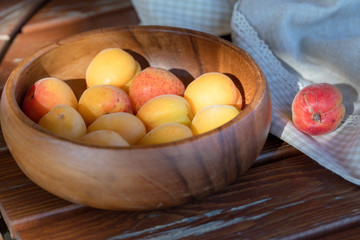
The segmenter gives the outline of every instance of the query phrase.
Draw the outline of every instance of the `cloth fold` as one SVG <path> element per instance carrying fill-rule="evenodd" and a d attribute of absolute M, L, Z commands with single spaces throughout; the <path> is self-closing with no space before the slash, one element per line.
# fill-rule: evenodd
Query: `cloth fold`
<path fill-rule="evenodd" d="M 217 35 L 223 35 L 231 32 L 233 43 L 248 52 L 262 68 L 270 86 L 273 102 L 273 112 L 270 132 L 298 149 L 328 169 L 354 184 L 360 185 L 360 32 L 360 16 L 358 12 L 360 8 L 360 1 L 354 0 L 343 1 L 339 0 L 302 1 L 290 0 L 236 0 L 194 0 L 176 1 L 154 0 L 132 0 L 141 20 L 141 24 L 148 25 L 165 25 L 189 28 Z M 343 101 L 346 108 L 346 115 L 339 128 L 328 134 L 320 136 L 310 136 L 300 132 L 294 126 L 291 120 L 291 106 L 293 98 L 300 89 L 308 84 L 324 82 L 333 84 L 339 88 L 343 95 Z"/>
<path fill-rule="evenodd" d="M 271 132 L 309 156 L 323 166 L 355 184 L 360 185 L 360 103 L 359 99 L 360 81 L 360 30 L 359 26 L 360 16 L 355 9 L 360 9 L 360 1 L 335 1 L 331 0 L 315 1 L 284 1 L 278 0 L 272 1 L 260 0 L 255 2 L 250 0 L 243 0 L 237 2 L 234 8 L 231 25 L 234 44 L 246 50 L 258 63 L 268 79 L 273 99 L 273 110 Z M 343 101 L 346 108 L 345 118 L 339 128 L 329 134 L 318 136 L 309 136 L 298 131 L 291 122 L 291 103 L 296 93 L 303 87 L 310 84 L 325 82 L 333 84 L 339 88 L 343 95 Z"/>

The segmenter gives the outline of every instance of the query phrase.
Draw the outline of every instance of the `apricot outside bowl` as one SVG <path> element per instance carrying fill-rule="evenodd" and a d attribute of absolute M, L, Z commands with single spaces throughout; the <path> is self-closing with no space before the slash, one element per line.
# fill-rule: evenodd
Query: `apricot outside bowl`
<path fill-rule="evenodd" d="M 223 39 L 204 33 L 178 28 L 150 26 L 129 26 L 114 28 L 100 29 L 80 34 L 48 45 L 22 61 L 9 77 L 3 92 L 1 102 L 1 124 L 4 138 L 13 157 L 23 172 L 35 183 L 52 194 L 69 201 L 101 209 L 120 210 L 149 210 L 180 205 L 209 195 L 223 189 L 249 168 L 261 151 L 268 135 L 271 118 L 271 95 L 266 79 L 260 68 L 246 52 Z M 204 134 L 175 142 L 158 145 L 125 147 L 103 147 L 84 144 L 57 136 L 42 128 L 28 118 L 21 110 L 21 104 L 26 91 L 36 80 L 49 76 L 68 81 L 76 79 L 84 82 L 86 68 L 92 59 L 100 50 L 111 47 L 118 47 L 126 50 L 138 60 L 142 67 L 150 66 L 168 69 L 177 75 L 186 85 L 202 73 L 215 71 L 227 74 L 234 80 L 242 93 L 244 105 L 242 111 L 236 118 L 219 128 Z"/>

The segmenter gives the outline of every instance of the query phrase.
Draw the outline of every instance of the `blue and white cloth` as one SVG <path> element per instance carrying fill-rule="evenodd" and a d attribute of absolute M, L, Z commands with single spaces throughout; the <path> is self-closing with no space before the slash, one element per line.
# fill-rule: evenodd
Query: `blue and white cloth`
<path fill-rule="evenodd" d="M 328 169 L 355 184 L 360 185 L 360 29 L 360 0 L 321 0 L 317 1 L 309 0 L 300 1 L 294 0 L 189 0 L 179 1 L 157 0 L 132 0 L 134 6 L 143 25 L 164 25 L 181 27 L 193 29 L 217 35 L 223 35 L 231 33 L 233 43 L 248 52 L 258 62 L 265 74 L 270 86 L 273 102 L 273 112 L 270 132 L 292 145 Z M 298 131 L 294 126 L 291 120 L 291 106 L 294 96 L 300 89 L 309 84 L 325 82 L 333 84 L 339 88 L 343 95 L 343 101 L 346 108 L 346 115 L 340 127 L 333 132 L 322 136 L 309 136 Z"/>

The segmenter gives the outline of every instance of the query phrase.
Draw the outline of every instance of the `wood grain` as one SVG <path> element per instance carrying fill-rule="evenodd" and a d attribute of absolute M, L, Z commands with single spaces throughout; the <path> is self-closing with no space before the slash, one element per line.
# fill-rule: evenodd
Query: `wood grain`
<path fill-rule="evenodd" d="M 131 22 L 138 23 L 137 15 L 135 14 L 130 0 L 72 0 L 54 0 L 45 5 L 22 29 L 23 33 L 27 33 L 41 31 L 63 27 L 70 28 L 74 27 L 79 28 L 90 28 L 95 29 L 102 26 L 106 23 L 106 25 L 118 26 L 125 24 L 121 21 L 126 18 L 126 22 Z"/>
<path fill-rule="evenodd" d="M 45 1 L 45 0 L 24 1 L 20 0 L 2 0 L 0 6 L 0 64 L 2 59 L 3 59 L 8 48 L 13 39 L 20 30 L 22 26 L 28 19 Z M 0 95 L 1 93 L 5 82 L 3 79 L 3 71 L 0 67 Z"/>
<path fill-rule="evenodd" d="M 333 231 L 360 224 L 360 204 L 358 200 L 360 196 L 359 188 L 343 180 L 318 165 L 310 159 L 302 155 L 251 169 L 233 184 L 219 193 L 198 201 L 178 207 L 163 210 L 146 212 L 118 212 L 89 209 L 71 217 L 49 224 L 45 221 L 32 228 L 21 230 L 18 234 L 19 239 L 66 239 L 68 235 L 73 239 L 213 239 L 312 239 L 326 235 L 328 231 Z"/>
<path fill-rule="evenodd" d="M 8 151 L 8 149 L 5 141 L 3 137 L 1 127 L 0 129 L 0 153 L 4 151 Z"/>
<path fill-rule="evenodd" d="M 5 54 L 6 51 L 10 43 L 10 39 L 7 39 L 7 37 L 3 37 L 3 38 L 4 39 L 0 39 L 0 62 L 1 60 Z M 1 38 L 1 35 L 0 37 Z"/>
<path fill-rule="evenodd" d="M 0 209 L 9 228 L 12 235 L 15 236 L 17 232 L 25 229 L 41 227 L 45 223 L 55 222 L 66 217 L 70 219 L 75 215 L 88 213 L 89 216 L 95 213 L 108 214 L 108 211 L 100 211 L 84 207 L 70 203 L 50 194 L 37 186 L 26 177 L 20 169 L 8 151 L 2 151 L 0 155 Z M 275 154 L 269 154 L 270 151 L 277 152 L 282 150 L 277 147 L 281 146 L 285 148 L 292 148 L 287 144 L 270 134 L 264 147 L 265 157 L 262 152 L 259 157 L 263 160 L 258 165 L 278 161 Z"/>
<path fill-rule="evenodd" d="M 18 32 L 20 28 L 33 14 L 46 0 L 34 0 L 30 1 L 14 0 L 2 0 L 0 7 L 0 39 L 10 40 L 12 36 L 13 36 Z"/>
<path fill-rule="evenodd" d="M 68 214 L 74 210 L 81 207 L 80 205 L 75 205 L 61 199 L 55 197 L 37 186 L 26 177 L 19 168 L 9 152 L 1 152 L 0 171 L 0 180 L 1 184 L 0 191 L 0 209 L 3 214 L 4 219 L 8 226 L 11 226 L 11 232 L 30 226 L 39 219 L 54 215 L 62 216 L 63 213 Z"/>
<path fill-rule="evenodd" d="M 358 224 L 354 223 L 352 227 L 350 228 L 339 229 L 335 228 L 330 229 L 330 231 L 324 234 L 326 235 L 318 238 L 318 240 L 323 240 L 346 239 L 357 239 L 360 235 L 360 229 L 358 226 Z"/>
<path fill-rule="evenodd" d="M 18 0 L 2 0 L 0 6 L 0 60 L 2 59 L 8 46 L 11 41 L 15 36 L 17 32 L 19 32 L 21 27 L 27 20 L 45 1 L 43 0 L 26 1 Z"/>

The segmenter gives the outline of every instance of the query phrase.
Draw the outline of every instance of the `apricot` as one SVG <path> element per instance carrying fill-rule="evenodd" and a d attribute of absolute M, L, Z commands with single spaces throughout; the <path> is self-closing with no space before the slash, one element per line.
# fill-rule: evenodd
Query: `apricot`
<path fill-rule="evenodd" d="M 144 125 L 141 120 L 134 115 L 129 113 L 121 112 L 116 113 L 112 113 L 104 115 L 95 120 L 92 124 L 88 126 L 88 132 L 91 132 L 99 130 L 111 130 L 116 132 L 120 135 L 131 145 L 135 145 L 144 137 L 146 133 L 146 129 Z"/>
<path fill-rule="evenodd" d="M 241 110 L 243 106 L 243 101 L 242 96 L 239 89 L 237 87 L 238 98 L 234 106 L 238 109 Z"/>
<path fill-rule="evenodd" d="M 184 94 L 185 99 L 188 101 L 191 107 L 193 114 L 196 115 L 198 111 L 208 106 L 215 105 L 231 105 L 236 106 L 241 108 L 241 99 L 240 92 L 234 83 L 229 77 L 224 74 L 216 72 L 210 72 L 201 75 L 190 83 L 187 87 Z"/>
<path fill-rule="evenodd" d="M 158 144 L 171 142 L 176 141 L 183 139 L 188 138 L 193 136 L 192 132 L 189 127 L 186 126 L 182 124 L 176 123 L 166 123 L 161 125 L 160 125 L 148 132 L 140 142 L 139 145 L 145 145 Z"/>
<path fill-rule="evenodd" d="M 70 87 L 63 81 L 56 78 L 48 77 L 39 80 L 34 83 L 28 90 L 23 101 L 22 108 L 23 112 L 32 120 L 37 123 L 46 113 L 55 106 L 61 104 L 65 104 L 77 109 L 78 103 L 77 99 L 74 93 Z"/>
<path fill-rule="evenodd" d="M 133 109 L 135 113 L 138 111 L 143 104 L 152 98 L 160 95 L 173 94 L 183 96 L 185 89 L 183 82 L 175 75 L 166 69 L 153 67 L 148 67 L 136 75 L 131 84 L 129 90 L 129 94 Z"/>
<path fill-rule="evenodd" d="M 70 139 L 76 139 L 86 134 L 87 130 L 85 123 L 80 114 L 72 107 L 67 105 L 62 104 L 55 106 L 39 120 L 38 124 L 43 127 L 52 132 L 60 136 Z"/>
<path fill-rule="evenodd" d="M 130 54 L 123 50 L 119 48 L 107 48 L 98 53 L 92 60 L 88 66 L 86 72 L 86 81 L 88 88 L 97 85 L 110 85 L 118 87 L 122 86 L 128 82 L 135 76 L 137 69 L 137 65 L 135 60 Z"/>
<path fill-rule="evenodd" d="M 163 95 L 157 96 L 151 99 L 144 104 L 139 110 L 136 115 L 144 124 L 148 132 L 149 131 L 158 126 L 162 124 L 172 122 L 176 122 L 190 127 L 191 121 L 193 117 L 190 107 L 189 103 L 182 97 L 177 95 L 172 94 Z"/>
<path fill-rule="evenodd" d="M 98 145 L 103 146 L 129 146 L 129 145 L 126 140 L 117 133 L 113 131 L 109 130 L 98 130 L 86 134 L 84 135 L 80 138 L 78 140 L 85 143 Z"/>
<path fill-rule="evenodd" d="M 191 124 L 191 129 L 194 135 L 198 135 L 209 131 L 219 127 L 230 121 L 237 116 L 241 112 L 237 108 L 231 105 L 212 105 L 201 109 L 194 117 Z"/>
<path fill-rule="evenodd" d="M 336 129 L 342 120 L 345 114 L 345 108 L 342 102 L 343 97 L 339 89 L 334 86 L 334 85 L 326 83 L 319 83 L 310 85 L 300 90 L 296 95 L 292 103 L 292 119 L 296 128 L 301 131 L 310 135 L 320 135 L 328 133 Z"/>
<path fill-rule="evenodd" d="M 132 113 L 131 107 L 131 103 L 129 97 L 122 89 L 109 85 L 96 85 L 85 90 L 81 96 L 79 100 L 78 110 L 87 125 L 91 124 L 95 120 L 101 116 L 105 114 L 119 112 L 127 112 Z"/>
<path fill-rule="evenodd" d="M 129 89 L 131 84 L 132 83 L 134 78 L 136 77 L 139 72 L 141 72 L 141 68 L 140 64 L 136 61 L 136 70 L 135 74 L 131 80 L 126 83 L 122 86 L 121 85 L 121 89 L 122 89 L 127 93 L 129 93 Z"/>

